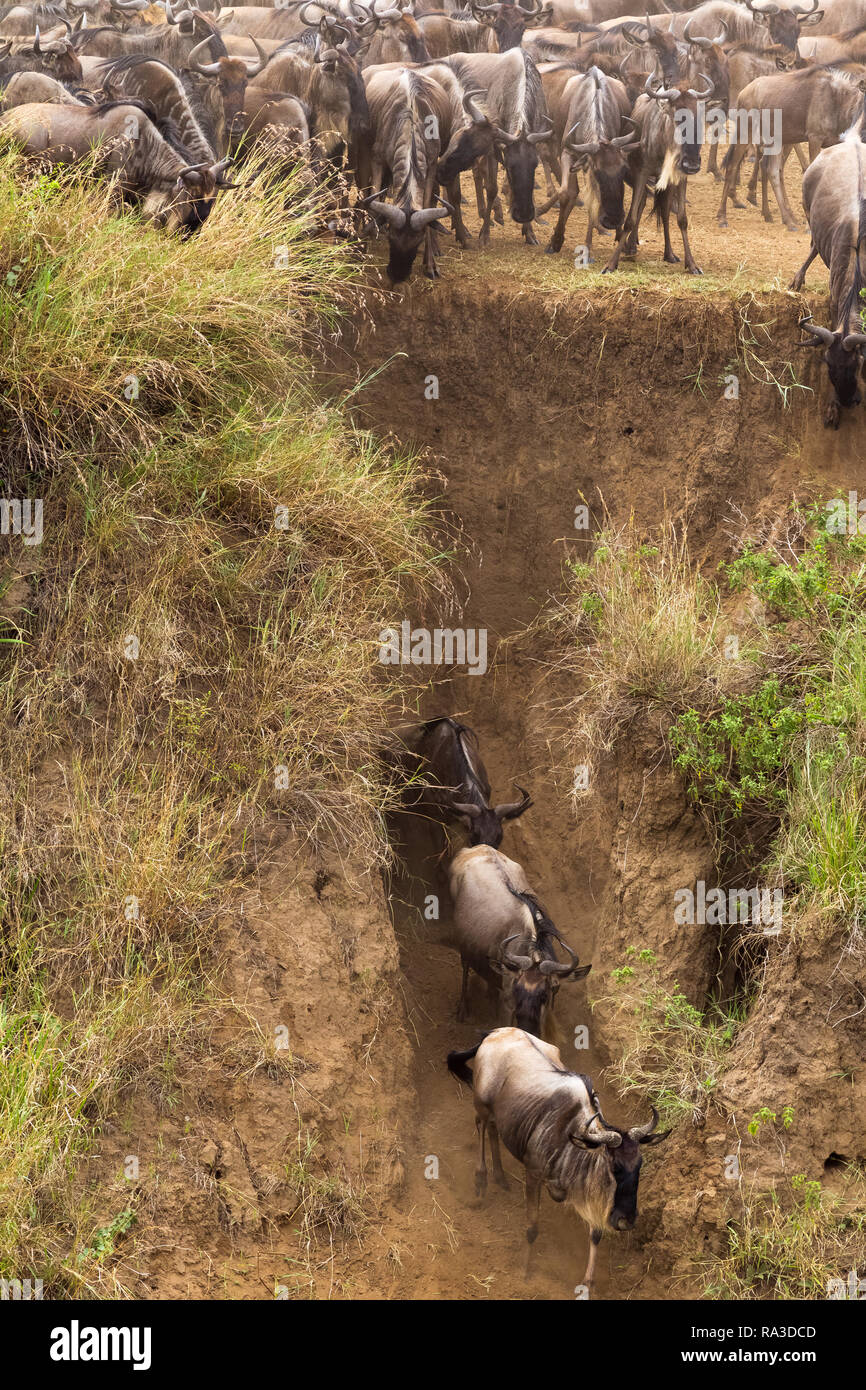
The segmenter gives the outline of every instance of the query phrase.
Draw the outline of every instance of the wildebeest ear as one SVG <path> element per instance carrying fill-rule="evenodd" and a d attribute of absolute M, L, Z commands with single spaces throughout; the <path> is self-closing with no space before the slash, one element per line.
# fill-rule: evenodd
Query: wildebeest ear
<path fill-rule="evenodd" d="M 673 1132 L 670 1128 L 669 1130 L 650 1134 L 642 1138 L 638 1142 L 643 1145 L 646 1144 L 652 1145 L 657 1144 L 663 1141 Z"/>
<path fill-rule="evenodd" d="M 573 980 L 577 980 L 584 979 L 590 972 L 592 968 L 591 964 L 575 968 L 568 977 Z"/>

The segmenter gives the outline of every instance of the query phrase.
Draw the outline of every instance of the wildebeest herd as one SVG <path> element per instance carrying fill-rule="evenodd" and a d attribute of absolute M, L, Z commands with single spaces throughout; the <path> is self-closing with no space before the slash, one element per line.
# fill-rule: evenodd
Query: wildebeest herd
<path fill-rule="evenodd" d="M 275 4 L 174 10 L 170 0 L 58 0 L 58 4 L 16 5 L 0 10 L 0 132 L 27 153 L 49 163 L 74 163 L 100 146 L 100 167 L 116 175 L 122 192 L 159 225 L 187 233 L 202 224 L 222 190 L 236 186 L 236 173 L 264 144 L 278 149 L 334 194 L 326 228 L 359 241 L 384 234 L 391 282 L 406 281 L 420 251 L 425 275 L 435 278 L 444 218 L 462 248 L 471 242 L 462 214 L 461 174 L 472 174 L 482 248 L 489 242 L 491 221 L 505 222 L 498 183 L 502 169 L 510 212 L 528 246 L 538 245 L 535 227 L 549 209 L 559 211 L 546 251 L 560 252 L 574 206 L 585 202 L 587 257 L 595 230 L 616 235 L 606 272 L 635 254 L 648 193 L 664 233 L 664 261 L 677 262 L 668 224 L 676 216 L 686 272 L 701 274 L 689 240 L 686 190 L 708 144 L 708 169 L 724 184 L 718 218 L 724 227 L 729 200 L 742 209 L 737 183 L 746 152 L 756 151 L 747 196 L 756 205 L 759 176 L 765 220 L 772 189 L 786 226 L 795 225 L 781 175 L 792 148 L 807 172 L 803 192 L 813 249 L 830 268 L 830 324 L 803 319 L 803 345 L 822 347 L 834 392 L 824 422 L 837 427 L 842 407 L 858 403 L 864 341 L 859 318 L 864 227 L 863 151 L 866 74 L 866 1 L 709 0 L 686 12 L 655 0 L 637 17 L 621 13 L 628 0 L 501 0 L 457 10 L 454 0 L 282 0 Z M 717 164 L 721 136 L 730 141 L 722 173 Z M 536 204 L 537 177 L 546 181 L 546 200 Z"/>
<path fill-rule="evenodd" d="M 543 1186 L 555 1202 L 566 1202 L 588 1223 L 591 1252 L 583 1282 L 588 1294 L 592 1285 L 598 1244 L 605 1230 L 630 1230 L 636 1222 L 641 1146 L 660 1143 L 671 1131 L 657 1131 L 657 1111 L 647 1123 L 625 1130 L 606 1122 L 590 1077 L 566 1070 L 557 1047 L 544 1039 L 561 984 L 586 978 L 591 966 L 582 966 L 544 909 L 520 864 L 500 852 L 504 823 L 523 814 L 533 803 L 522 787 L 520 801 L 490 806 L 491 788 L 474 731 L 454 717 L 444 716 L 399 730 L 395 763 L 408 778 L 407 798 L 426 815 L 464 825 L 470 844 L 453 855 L 447 872 L 453 913 L 447 937 L 460 956 L 463 977 L 456 1018 L 467 1019 L 467 989 L 470 970 L 486 982 L 491 1001 L 512 1023 L 488 1033 L 476 1047 L 448 1055 L 449 1070 L 473 1088 L 480 1149 L 475 1192 L 482 1197 L 487 1185 L 486 1143 L 489 1138 L 495 1182 L 507 1187 L 498 1140 L 525 1166 L 528 1260 L 538 1232 L 538 1209 Z"/>

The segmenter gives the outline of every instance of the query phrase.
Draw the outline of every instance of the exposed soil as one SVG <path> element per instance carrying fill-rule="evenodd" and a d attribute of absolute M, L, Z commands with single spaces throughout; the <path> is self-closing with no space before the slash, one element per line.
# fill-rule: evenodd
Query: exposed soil
<path fill-rule="evenodd" d="M 531 789 L 536 805 L 508 829 L 504 849 L 522 863 L 554 921 L 593 973 L 586 983 L 563 987 L 558 1008 L 565 1060 L 594 1075 L 613 1119 L 640 1119 L 603 1082 L 611 1039 L 588 1007 L 627 944 L 651 944 L 698 1002 L 712 977 L 715 940 L 674 937 L 669 919 L 673 887 L 708 872 L 708 847 L 675 778 L 658 770 L 641 737 L 605 775 L 590 816 L 577 821 L 568 794 L 572 778 L 554 738 L 559 690 L 531 644 L 499 645 L 531 623 L 559 590 L 563 560 L 583 550 L 605 507 L 618 522 L 633 512 L 649 528 L 669 514 L 688 518 L 693 548 L 709 569 L 727 554 L 745 522 L 780 520 L 795 493 L 866 487 L 863 425 L 855 412 L 835 434 L 820 424 L 821 371 L 814 354 L 794 352 L 798 308 L 805 302 L 821 317 L 823 272 L 814 266 L 805 300 L 782 289 L 806 254 L 809 238 L 765 227 L 756 209 L 732 213 L 728 232 L 714 226 L 718 188 L 705 176 L 690 184 L 693 247 L 708 276 L 694 281 L 660 262 L 660 237 L 648 220 L 636 270 L 628 263 L 614 281 L 524 246 L 510 223 L 487 254 L 446 252 L 436 286 L 416 278 L 337 348 L 321 379 L 326 393 L 339 395 L 369 377 L 349 405 L 360 424 L 422 450 L 443 481 L 442 505 L 461 528 L 462 626 L 488 630 L 491 668 L 483 678 L 441 672 L 419 701 L 423 713 L 460 712 L 477 731 L 498 799 L 517 781 Z M 268 1035 L 285 1022 L 293 1051 L 289 1070 L 265 1059 L 202 1077 L 195 1114 L 166 1120 L 137 1100 L 127 1128 L 107 1137 L 102 1160 L 115 1166 L 132 1150 L 162 1176 L 142 1179 L 149 1203 L 135 1292 L 142 1296 L 270 1297 L 278 1284 L 291 1294 L 364 1298 L 570 1298 L 583 1273 L 586 1233 L 545 1199 L 533 1273 L 525 1280 L 521 1180 L 512 1160 L 510 1192 L 492 1186 L 482 1205 L 474 1197 L 475 1142 L 471 1099 L 445 1071 L 444 1057 L 493 1023 L 479 989 L 472 1024 L 454 1022 L 460 972 L 456 955 L 439 941 L 447 908 L 437 830 L 404 816 L 392 826 L 400 865 L 390 886 L 393 931 L 382 885 L 340 863 L 310 863 L 294 844 L 274 847 L 242 921 L 225 928 L 232 992 Z M 719 1165 L 726 1141 L 723 1121 L 701 1134 L 681 1134 L 645 1161 L 637 1231 L 602 1242 L 596 1296 L 658 1298 L 701 1292 L 694 1265 L 680 1254 L 698 1211 L 707 1248 L 717 1246 L 726 1208 Z M 855 1034 L 825 1036 L 820 1021 L 833 962 L 812 961 L 804 1053 L 821 1043 L 800 1103 L 814 1107 L 808 1126 L 792 1143 L 799 1170 L 821 1177 L 828 1154 L 866 1155 L 862 1094 L 835 1122 L 824 1073 L 851 1060 Z M 348 1175 L 377 1215 L 355 1235 L 339 1229 L 301 1256 L 285 1180 L 299 1121 L 319 1138 L 322 1172 Z M 783 1017 L 798 974 L 793 959 L 778 974 L 774 1028 L 757 1042 L 763 1074 L 732 1074 L 732 1108 L 785 1102 L 801 1082 Z M 791 1166 L 762 1150 L 753 1167 L 767 1181 Z M 409 614 L 429 627 L 455 625 L 454 613 Z M 575 530 L 575 508 L 585 501 L 592 512 L 590 531 Z M 439 895 L 443 921 L 424 920 L 427 895 Z M 574 1051 L 576 1024 L 589 1024 L 590 1049 Z M 739 400 L 724 399 L 724 376 L 739 376 Z M 569 246 L 583 237 L 582 211 L 575 210 Z M 438 400 L 424 398 L 430 376 L 438 377 Z"/>

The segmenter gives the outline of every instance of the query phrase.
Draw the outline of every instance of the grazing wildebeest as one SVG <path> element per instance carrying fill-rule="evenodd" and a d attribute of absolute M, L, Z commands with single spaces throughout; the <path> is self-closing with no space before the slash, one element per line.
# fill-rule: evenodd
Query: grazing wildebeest
<path fill-rule="evenodd" d="M 554 1201 L 567 1203 L 587 1224 L 590 1231 L 590 1252 L 582 1284 L 591 1291 L 598 1247 L 605 1230 L 632 1230 L 637 1219 L 637 1191 L 642 1160 L 641 1146 L 661 1143 L 671 1131 L 656 1132 L 658 1114 L 654 1107 L 650 1122 L 624 1130 L 606 1123 L 590 1078 L 565 1069 L 558 1049 L 518 1028 L 501 1028 L 487 1035 L 476 1047 L 447 1056 L 449 1070 L 473 1089 L 480 1153 L 475 1192 L 482 1197 L 487 1185 L 485 1138 L 489 1132 L 494 1180 L 504 1187 L 509 1186 L 501 1165 L 498 1138 L 524 1167 L 527 1226 L 527 1274 L 532 1246 L 538 1234 L 538 1216 L 542 1184 Z M 466 1063 L 474 1058 L 472 1071 Z"/>
<path fill-rule="evenodd" d="M 108 173 L 117 174 L 123 191 L 140 205 L 144 214 L 158 226 L 190 231 L 201 225 L 208 215 L 219 188 L 230 187 L 224 177 L 228 160 L 210 165 L 192 165 L 166 137 L 157 125 L 157 114 L 143 103 L 130 100 L 78 107 L 38 103 L 18 107 L 0 117 L 0 134 L 8 136 L 24 153 L 55 164 L 73 164 L 98 150 L 101 169 Z"/>
<path fill-rule="evenodd" d="M 830 269 L 830 329 L 811 322 L 811 316 L 800 320 L 800 325 L 811 337 L 810 345 L 822 348 L 834 395 L 825 413 L 824 426 L 838 428 L 842 409 L 861 403 L 860 381 L 865 340 L 860 316 L 863 305 L 861 293 L 866 283 L 866 156 L 859 130 L 851 129 L 840 144 L 821 151 L 803 177 L 803 201 L 812 239 L 809 255 L 792 282 L 791 289 L 801 290 L 807 269 L 818 255 Z"/>
<path fill-rule="evenodd" d="M 462 171 L 478 165 L 486 194 L 482 207 L 480 180 L 476 178 L 479 216 L 483 219 L 478 242 L 483 246 L 489 241 L 491 217 L 498 201 L 497 157 L 504 166 L 511 198 L 510 215 L 519 224 L 527 244 L 538 244 L 531 224 L 535 216 L 534 191 L 535 171 L 539 162 L 538 145 L 550 139 L 551 131 L 540 75 L 531 57 L 519 48 L 500 54 L 457 54 L 442 60 L 455 74 L 467 98 L 472 122 L 463 127 L 443 152 L 439 162 L 439 179 L 450 184 Z"/>
<path fill-rule="evenodd" d="M 685 271 L 695 275 L 702 273 L 695 261 L 689 244 L 686 205 L 687 177 L 700 171 L 701 147 L 698 103 L 713 94 L 710 82 L 702 93 L 694 88 L 652 88 L 652 79 L 648 77 L 645 92 L 634 106 L 633 118 L 640 129 L 641 147 L 631 155 L 634 185 L 630 209 L 612 256 L 603 273 L 615 272 L 624 249 L 627 255 L 636 255 L 638 230 L 650 183 L 654 184 L 654 210 L 662 225 L 664 236 L 664 261 L 672 263 L 679 261 L 670 242 L 669 219 L 671 211 L 675 210 L 683 243 Z"/>
<path fill-rule="evenodd" d="M 797 223 L 788 203 L 782 176 L 783 161 L 792 145 L 808 139 L 810 161 L 822 147 L 836 143 L 859 113 L 862 97 L 858 77 L 831 67 L 820 66 L 760 77 L 739 92 L 740 111 L 747 117 L 759 113 L 776 116 L 784 143 L 779 151 L 764 156 L 767 178 L 773 189 L 785 226 L 790 230 L 797 230 Z M 726 225 L 727 200 L 731 195 L 741 163 L 750 145 L 755 142 L 754 121 L 746 121 L 746 129 L 739 130 L 725 160 L 725 182 L 717 218 L 721 226 Z M 762 210 L 765 221 L 773 221 L 767 201 L 765 184 Z M 866 78 L 864 69 L 860 81 Z"/>
<path fill-rule="evenodd" d="M 453 906 L 453 925 L 449 943 L 461 953 L 462 983 L 457 1013 L 458 1021 L 466 1017 L 468 980 L 470 969 L 486 982 L 492 999 L 502 995 L 511 1007 L 511 1022 L 541 1037 L 550 1023 L 557 990 L 564 979 L 583 980 L 592 966 L 579 967 L 578 959 L 564 941 L 532 891 L 521 866 L 488 845 L 479 845 L 459 851 L 449 867 L 449 885 Z M 572 957 L 569 962 L 559 962 L 554 948 L 558 940 Z M 501 982 L 510 975 L 511 990 L 502 991 Z"/>
<path fill-rule="evenodd" d="M 422 241 L 425 245 L 424 272 L 431 279 L 438 275 L 433 223 L 450 213 L 447 205 L 433 207 L 439 180 L 436 167 L 442 144 L 442 133 L 448 131 L 450 122 L 450 100 L 442 87 L 433 79 L 414 69 L 384 68 L 366 70 L 364 74 L 371 128 L 369 133 L 359 137 L 353 147 L 353 164 L 357 186 L 364 195 L 360 202 L 387 231 L 389 247 L 387 274 L 394 285 L 408 279 Z M 393 201 L 384 201 L 382 195 L 390 188 Z"/>
<path fill-rule="evenodd" d="M 624 191 L 629 168 L 626 156 L 638 147 L 632 131 L 621 131 L 631 105 L 624 84 L 591 66 L 585 74 L 575 74 L 568 79 L 556 98 L 548 103 L 554 125 L 554 138 L 560 149 L 560 189 L 538 212 L 539 218 L 558 200 L 559 217 L 547 249 L 547 253 L 558 253 L 562 248 L 567 222 L 578 196 L 578 169 L 586 170 L 588 188 L 586 248 L 590 251 L 594 226 L 619 233 L 624 217 Z"/>
<path fill-rule="evenodd" d="M 397 734 L 409 752 L 400 757 L 401 767 L 415 776 L 414 786 L 421 788 L 424 803 L 444 816 L 459 819 L 469 831 L 469 845 L 488 845 L 498 849 L 503 837 L 503 821 L 520 817 L 532 804 L 529 793 L 521 789 L 521 801 L 490 806 L 491 786 L 480 752 L 477 735 L 470 727 L 448 715 L 431 719 Z"/>

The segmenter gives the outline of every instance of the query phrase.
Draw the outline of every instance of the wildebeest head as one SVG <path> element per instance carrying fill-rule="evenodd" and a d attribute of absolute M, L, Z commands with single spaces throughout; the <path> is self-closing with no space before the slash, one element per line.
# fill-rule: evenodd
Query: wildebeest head
<path fill-rule="evenodd" d="M 730 80 L 727 56 L 723 48 L 728 36 L 728 25 L 722 20 L 722 29 L 718 35 L 710 38 L 690 33 L 691 20 L 685 27 L 684 38 L 689 43 L 688 56 L 688 65 L 689 77 L 698 69 L 706 74 L 707 79 L 713 83 L 713 96 L 715 105 L 726 108 L 729 100 Z"/>
<path fill-rule="evenodd" d="M 824 18 L 824 11 L 818 9 L 818 0 L 813 0 L 811 8 L 795 5 L 788 8 L 782 7 L 770 0 L 757 0 L 746 0 L 747 7 L 757 23 L 767 26 L 771 38 L 774 44 L 780 45 L 796 54 L 801 25 L 813 25 L 818 23 Z"/>
<path fill-rule="evenodd" d="M 624 214 L 624 191 L 627 174 L 629 170 L 627 155 L 640 146 L 640 139 L 634 139 L 633 133 L 593 142 L 575 143 L 569 138 L 578 127 L 574 126 L 565 137 L 565 146 L 588 166 L 594 193 L 599 205 L 598 216 L 599 225 L 606 230 L 615 230 L 622 225 Z"/>
<path fill-rule="evenodd" d="M 845 333 L 840 330 L 832 331 L 820 325 L 814 324 L 809 315 L 799 320 L 799 327 L 811 335 L 811 341 L 807 341 L 800 346 L 812 346 L 825 349 L 822 354 L 839 407 L 853 407 L 861 402 L 860 380 L 863 360 L 862 356 L 866 343 L 866 334 L 858 332 Z M 840 412 L 831 408 L 826 415 L 826 423 L 838 428 Z"/>
<path fill-rule="evenodd" d="M 211 212 L 218 190 L 237 187 L 226 179 L 225 172 L 232 159 L 227 158 L 214 164 L 203 163 L 188 166 L 181 170 L 171 190 L 152 189 L 143 200 L 143 214 L 157 225 L 170 231 L 188 235 L 202 225 Z"/>
<path fill-rule="evenodd" d="M 221 100 L 226 131 L 233 136 L 243 131 L 243 117 L 247 83 L 262 72 L 268 61 L 268 56 L 254 37 L 250 36 L 259 56 L 253 60 L 240 57 L 220 57 L 215 62 L 203 63 L 199 61 L 199 55 L 207 51 L 211 41 L 210 35 L 191 50 L 186 65 L 191 71 L 209 79 L 216 80 Z"/>
<path fill-rule="evenodd" d="M 614 1231 L 632 1230 L 638 1216 L 637 1197 L 640 1170 L 642 1166 L 641 1146 L 658 1144 L 668 1137 L 671 1131 L 656 1132 L 659 1116 L 653 1106 L 651 1120 L 644 1125 L 625 1130 L 609 1125 L 598 1111 L 598 1127 L 595 1133 L 603 1137 L 595 1138 L 591 1127 L 573 1140 L 576 1145 L 587 1150 L 604 1150 L 607 1170 L 607 1191 L 608 1207 L 606 1215 L 607 1226 Z"/>
<path fill-rule="evenodd" d="M 622 27 L 622 36 L 628 41 L 638 46 L 651 48 L 665 84 L 675 85 L 682 76 L 681 64 L 686 52 L 683 44 L 670 32 L 654 28 L 647 17 L 646 25 L 628 20 Z"/>
<path fill-rule="evenodd" d="M 441 183 L 447 184 L 493 149 L 504 165 L 511 193 L 511 216 L 517 223 L 531 222 L 535 214 L 534 197 L 535 171 L 539 162 L 536 145 L 550 138 L 552 127 L 534 132 L 522 128 L 516 134 L 503 130 L 482 111 L 476 100 L 485 94 L 476 91 L 463 94 L 463 105 L 471 121 L 459 131 L 438 163 L 437 175 Z"/>
<path fill-rule="evenodd" d="M 538 22 L 543 14 L 541 0 L 532 0 L 528 7 L 505 0 L 497 0 L 497 4 L 471 4 L 471 11 L 474 18 L 479 22 L 492 28 L 496 36 L 499 51 L 503 53 L 511 49 L 520 47 L 525 29 Z"/>
<path fill-rule="evenodd" d="M 547 1014 L 552 1011 L 560 985 L 567 980 L 576 981 L 587 977 L 592 965 L 580 966 L 578 959 L 555 930 L 541 929 L 537 938 L 523 937 L 518 948 L 510 948 L 511 942 L 519 940 L 516 935 L 508 938 L 501 946 L 498 958 L 490 963 L 503 975 L 507 972 L 512 978 L 511 991 L 512 1025 L 538 1037 L 542 1037 Z M 555 954 L 554 941 L 559 941 L 572 960 L 560 963 Z"/>
<path fill-rule="evenodd" d="M 713 83 L 702 73 L 706 86 L 702 92 L 694 88 L 654 86 L 652 76 L 648 77 L 645 88 L 648 94 L 657 101 L 668 103 L 668 109 L 673 117 L 673 131 L 676 166 L 683 175 L 699 174 L 701 165 L 701 123 L 698 110 L 699 103 L 707 100 L 713 93 Z"/>
<path fill-rule="evenodd" d="M 409 278 L 415 260 L 429 224 L 449 214 L 449 207 L 415 209 L 381 201 L 380 196 L 362 200 L 361 205 L 367 208 L 381 225 L 387 229 L 389 248 L 389 257 L 386 272 L 392 284 L 402 283 Z"/>
<path fill-rule="evenodd" d="M 469 832 L 469 846 L 485 844 L 497 849 L 503 840 L 503 824 L 505 820 L 517 818 L 532 805 L 531 797 L 526 790 L 518 786 L 521 793 L 520 802 L 504 803 L 493 807 L 468 803 L 453 803 L 453 809 Z"/>

